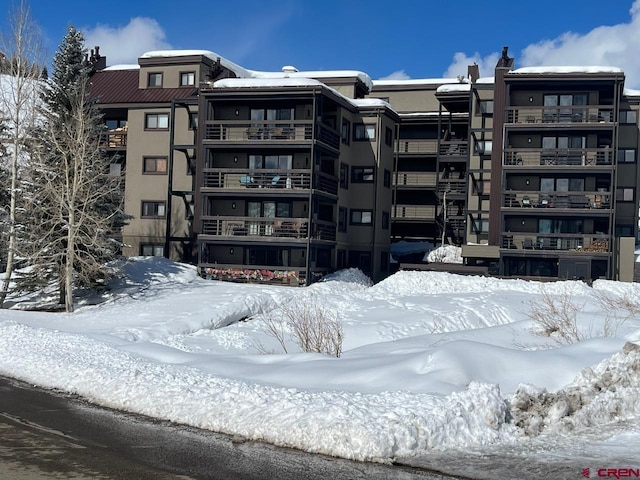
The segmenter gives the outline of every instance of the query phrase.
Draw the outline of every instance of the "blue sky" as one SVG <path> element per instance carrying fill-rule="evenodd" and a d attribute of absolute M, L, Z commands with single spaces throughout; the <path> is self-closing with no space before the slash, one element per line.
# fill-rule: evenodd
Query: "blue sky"
<path fill-rule="evenodd" d="M 66 0 L 52 4 L 50 0 L 30 0 L 32 17 L 43 29 L 49 54 L 55 50 L 70 23 L 84 31 L 89 47 L 98 43 L 109 64 L 132 63 L 145 51 L 166 48 L 211 50 L 247 68 L 258 70 L 278 70 L 284 65 L 293 65 L 302 70 L 329 69 L 360 69 L 375 79 L 391 75 L 401 78 L 428 78 L 464 74 L 468 63 L 476 61 L 484 75 L 489 75 L 503 46 L 508 45 L 519 66 L 550 64 L 559 65 L 612 65 L 622 67 L 627 74 L 627 86 L 640 88 L 640 0 L 544 0 L 528 1 L 506 0 L 461 0 L 455 1 L 407 0 L 355 2 L 346 0 L 302 1 L 211 0 L 200 3 L 157 0 L 112 0 L 105 2 Z"/>

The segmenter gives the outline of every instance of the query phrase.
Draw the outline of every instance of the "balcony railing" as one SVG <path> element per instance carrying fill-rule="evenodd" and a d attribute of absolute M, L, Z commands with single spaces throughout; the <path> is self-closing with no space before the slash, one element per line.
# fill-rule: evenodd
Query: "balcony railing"
<path fill-rule="evenodd" d="M 573 123 L 604 124 L 613 122 L 613 114 L 614 110 L 612 106 L 591 105 L 587 106 L 558 106 L 518 107 L 508 107 L 506 110 L 506 116 L 505 123 L 510 124 L 534 124 Z"/>
<path fill-rule="evenodd" d="M 457 195 L 466 194 L 466 183 L 464 179 L 456 179 L 452 180 L 448 179 L 441 179 L 438 184 L 437 190 L 440 195 L 445 194 L 444 193 Z"/>
<path fill-rule="evenodd" d="M 526 167 L 551 166 L 562 166 L 560 167 L 573 166 L 580 167 L 607 166 L 612 165 L 614 158 L 613 149 L 609 148 L 592 148 L 560 149 L 518 149 L 505 149 L 503 159 L 503 165 L 508 166 Z"/>
<path fill-rule="evenodd" d="M 111 130 L 103 131 L 100 141 L 100 146 L 106 148 L 112 148 L 116 149 L 125 148 L 127 145 L 127 129 L 123 127 Z"/>
<path fill-rule="evenodd" d="M 274 218 L 229 216 L 202 216 L 200 234 L 217 237 L 257 237 L 279 239 L 304 239 L 309 238 L 321 240 L 336 241 L 336 223 L 319 220 L 314 220 L 309 229 L 309 221 L 305 218 L 292 218 L 278 217 Z"/>
<path fill-rule="evenodd" d="M 218 141 L 223 142 L 238 142 L 255 141 L 259 142 L 306 141 L 312 140 L 313 132 L 313 125 L 311 121 L 253 121 L 233 120 L 215 121 L 205 122 L 204 136 L 204 140 Z"/>
<path fill-rule="evenodd" d="M 432 205 L 397 205 L 393 210 L 392 215 L 394 219 L 417 220 L 434 220 L 436 215 L 436 206 Z"/>
<path fill-rule="evenodd" d="M 395 186 L 401 187 L 405 186 L 410 187 L 435 187 L 436 183 L 437 175 L 435 172 L 406 172 L 404 173 L 398 173 L 397 178 L 395 176 L 393 180 Z"/>
<path fill-rule="evenodd" d="M 430 153 L 435 155 L 438 151 L 438 139 L 400 139 L 398 146 L 398 153 L 419 153 L 426 154 Z"/>
<path fill-rule="evenodd" d="M 611 208 L 611 192 L 590 192 L 578 191 L 556 192 L 522 191 L 511 191 L 503 195 L 503 207 L 508 208 L 543 208 L 566 209 L 598 209 L 607 210 Z"/>
<path fill-rule="evenodd" d="M 610 236 L 605 234 L 593 235 L 595 234 L 568 234 L 546 233 L 516 233 L 504 232 L 502 235 L 502 247 L 508 249 L 524 250 L 531 252 L 539 250 L 544 251 L 551 251 L 556 250 L 567 251 L 571 251 L 579 253 L 609 253 L 610 241 Z"/>
<path fill-rule="evenodd" d="M 218 169 L 204 168 L 202 187 L 216 189 L 311 189 L 311 172 L 307 169 L 290 169 L 286 170 L 266 169 L 253 170 L 243 169 Z M 314 177 L 313 188 L 333 195 L 337 195 L 338 187 L 338 178 L 320 172 L 316 172 Z"/>
<path fill-rule="evenodd" d="M 466 156 L 468 153 L 468 141 L 440 141 L 439 152 L 440 156 Z"/>

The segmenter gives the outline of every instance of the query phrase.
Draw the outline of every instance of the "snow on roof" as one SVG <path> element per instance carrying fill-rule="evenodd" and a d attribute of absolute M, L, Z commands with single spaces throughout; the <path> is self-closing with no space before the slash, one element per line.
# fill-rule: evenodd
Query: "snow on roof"
<path fill-rule="evenodd" d="M 604 66 L 540 66 L 536 67 L 524 67 L 510 71 L 509 74 L 551 74 L 586 73 L 590 74 L 599 73 L 621 73 L 624 71 L 618 67 Z"/>
<path fill-rule="evenodd" d="M 436 93 L 464 92 L 469 92 L 472 86 L 468 83 L 456 83 L 454 84 L 448 84 L 442 85 L 436 89 Z"/>
<path fill-rule="evenodd" d="M 359 107 L 381 107 L 392 108 L 390 104 L 386 101 L 382 99 L 376 98 L 368 98 L 364 99 L 349 99 L 352 103 Z"/>
<path fill-rule="evenodd" d="M 275 87 L 315 86 L 321 86 L 325 84 L 317 80 L 308 78 L 227 78 L 225 79 L 218 80 L 213 83 L 213 88 L 252 88 Z"/>
<path fill-rule="evenodd" d="M 124 70 L 130 70 L 139 69 L 140 67 L 139 65 L 135 64 L 118 64 L 110 66 L 109 66 L 103 69 L 103 71 Z"/>
<path fill-rule="evenodd" d="M 374 86 L 392 86 L 397 85 L 401 86 L 422 85 L 440 85 L 450 83 L 457 83 L 459 78 L 425 78 L 423 79 L 400 79 L 378 80 L 374 80 L 373 83 Z"/>
<path fill-rule="evenodd" d="M 204 56 L 214 61 L 220 60 L 221 65 L 235 73 L 239 77 L 252 77 L 250 71 L 209 50 L 158 50 L 146 52 L 139 58 L 154 58 L 171 57 L 194 56 L 199 55 Z"/>
<path fill-rule="evenodd" d="M 364 83 L 369 91 L 372 89 L 372 81 L 368 74 L 360 71 L 350 70 L 337 70 L 315 71 L 291 71 L 287 65 L 287 71 L 274 72 L 258 71 L 248 70 L 252 77 L 257 78 L 281 78 L 285 77 L 294 78 L 351 78 L 355 77 Z"/>
<path fill-rule="evenodd" d="M 635 97 L 640 96 L 640 90 L 632 89 L 628 88 L 624 88 L 624 92 L 623 92 L 625 96 L 631 96 Z"/>
<path fill-rule="evenodd" d="M 412 117 L 416 117 L 433 116 L 433 117 L 446 116 L 448 115 L 454 117 L 468 117 L 468 112 L 450 112 L 442 111 L 444 112 L 434 111 L 429 111 L 425 112 L 420 112 L 400 113 L 399 115 L 404 118 Z"/>
<path fill-rule="evenodd" d="M 494 84 L 495 82 L 495 77 L 493 76 L 489 77 L 481 77 L 477 79 L 475 83 L 480 84 Z"/>

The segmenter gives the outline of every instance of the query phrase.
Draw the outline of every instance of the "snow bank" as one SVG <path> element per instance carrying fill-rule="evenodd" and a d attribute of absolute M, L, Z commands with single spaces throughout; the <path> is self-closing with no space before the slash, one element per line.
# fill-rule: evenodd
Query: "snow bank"
<path fill-rule="evenodd" d="M 572 385 L 554 392 L 528 385 L 521 386 L 516 392 L 511 400 L 511 413 L 514 423 L 525 435 L 537 435 L 545 431 L 556 431 L 567 433 L 585 428 L 633 419 L 640 415 L 640 345 L 627 342 L 622 351 L 603 361 L 594 367 L 583 370 Z"/>
<path fill-rule="evenodd" d="M 507 417 L 507 409 L 497 386 L 471 382 L 466 390 L 445 397 L 407 392 L 383 392 L 379 394 L 366 394 L 335 391 L 317 392 L 247 383 L 237 380 L 210 375 L 196 368 L 149 361 L 80 335 L 57 333 L 6 322 L 0 326 L 0 374 L 18 376 L 31 383 L 78 394 L 97 404 L 221 432 L 231 433 L 251 439 L 351 459 L 387 462 L 431 449 L 496 443 Z"/>

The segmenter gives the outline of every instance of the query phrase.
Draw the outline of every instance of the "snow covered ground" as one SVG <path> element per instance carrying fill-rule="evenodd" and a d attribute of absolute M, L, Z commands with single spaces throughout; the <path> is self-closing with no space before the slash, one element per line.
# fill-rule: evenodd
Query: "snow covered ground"
<path fill-rule="evenodd" d="M 93 403 L 272 443 L 352 459 L 383 462 L 416 460 L 451 450 L 473 452 L 487 448 L 530 453 L 535 446 L 554 445 L 572 455 L 603 453 L 599 460 L 605 468 L 607 458 L 636 458 L 640 439 L 640 294 L 640 285 L 596 280 L 592 288 L 580 282 L 543 283 L 455 275 L 438 272 L 400 272 L 373 286 L 358 270 L 341 271 L 324 281 L 305 288 L 233 284 L 199 279 L 193 267 L 157 258 L 136 258 L 127 262 L 125 272 L 100 299 L 90 298 L 72 314 L 0 310 L 0 374 L 42 386 L 77 393 Z M 320 305 L 324 314 L 341 321 L 344 337 L 341 358 L 318 353 L 301 353 L 281 319 L 300 305 Z M 574 336 L 582 341 L 570 343 L 543 320 L 568 318 Z M 284 348 L 268 331 L 268 325 L 282 327 Z"/>

